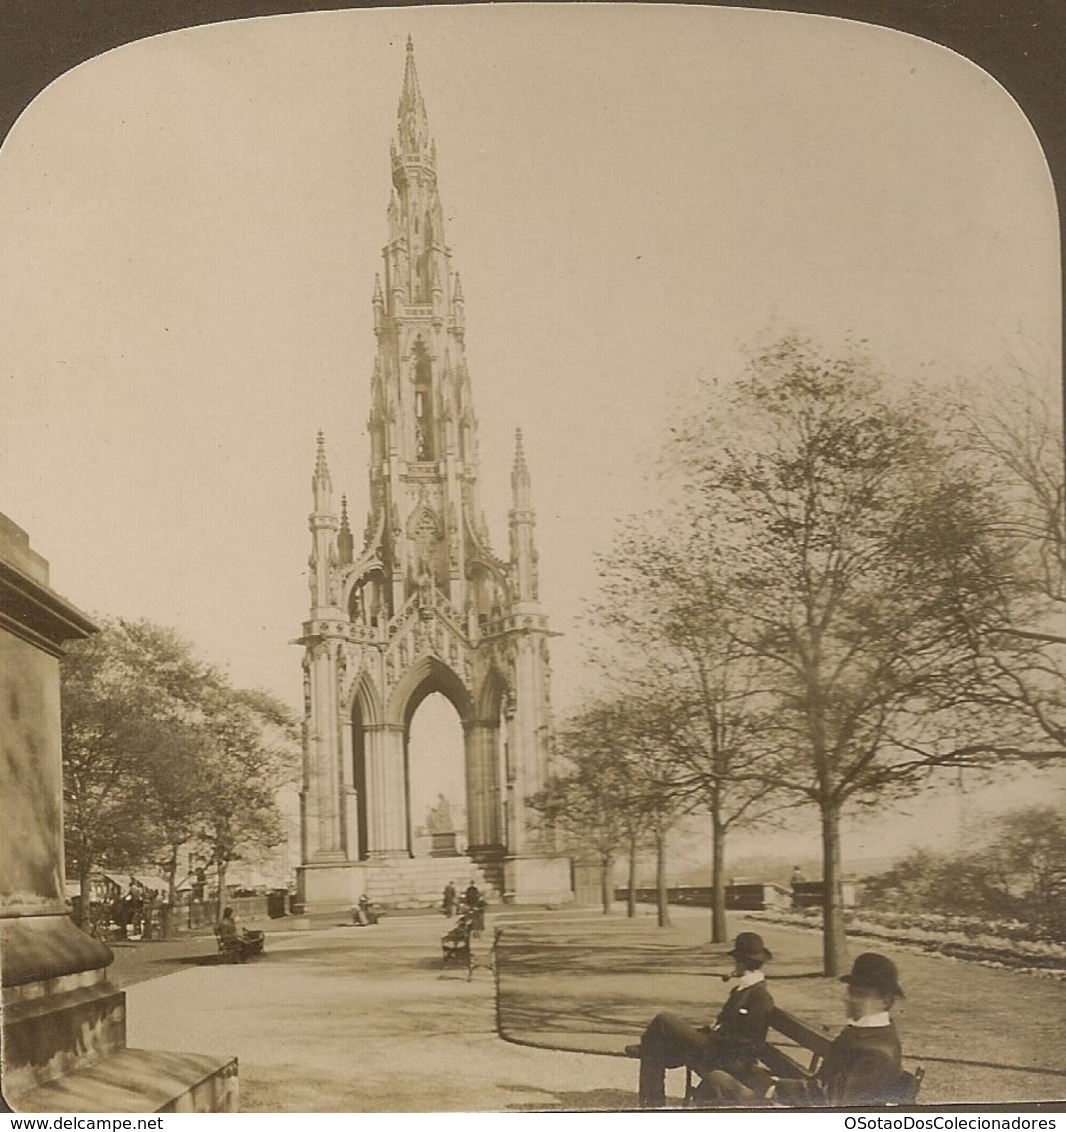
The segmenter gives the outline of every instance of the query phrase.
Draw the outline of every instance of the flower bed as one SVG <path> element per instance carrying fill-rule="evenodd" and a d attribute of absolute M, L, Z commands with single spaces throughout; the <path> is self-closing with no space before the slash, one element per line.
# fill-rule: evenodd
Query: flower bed
<path fill-rule="evenodd" d="M 852 909 L 844 912 L 848 936 L 885 940 L 956 958 L 997 966 L 1044 972 L 1066 978 L 1066 949 L 1060 944 L 1031 938 L 1028 927 L 1017 922 L 998 923 L 955 916 L 920 913 L 885 912 L 868 909 Z M 754 913 L 758 918 L 767 922 L 814 928 L 821 928 L 821 909 Z"/>

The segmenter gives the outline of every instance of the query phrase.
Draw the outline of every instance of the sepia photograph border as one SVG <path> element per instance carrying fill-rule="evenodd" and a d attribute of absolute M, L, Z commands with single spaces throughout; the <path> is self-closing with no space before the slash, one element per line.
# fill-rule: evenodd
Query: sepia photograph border
<path fill-rule="evenodd" d="M 1056 189 L 1061 273 L 1066 259 L 1066 6 L 1057 0 L 757 0 L 700 0 L 676 6 L 746 9 L 821 15 L 897 30 L 940 45 L 972 61 L 1005 87 L 1028 119 L 1041 145 Z M 88 0 L 0 0 L 0 145 L 33 99 L 59 77 L 83 62 L 119 46 L 183 28 L 276 15 L 383 8 L 446 7 L 450 4 L 354 3 L 337 0 Z M 941 1112 L 981 1110 L 1023 1112 L 1062 1112 L 1062 1101 L 994 1105 L 931 1105 Z"/>

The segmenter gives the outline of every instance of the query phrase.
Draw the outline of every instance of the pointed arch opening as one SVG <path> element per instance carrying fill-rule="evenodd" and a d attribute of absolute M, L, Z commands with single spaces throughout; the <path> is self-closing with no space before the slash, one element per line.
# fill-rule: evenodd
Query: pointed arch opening
<path fill-rule="evenodd" d="M 466 725 L 472 713 L 472 699 L 458 674 L 435 657 L 426 656 L 415 661 L 397 687 L 390 703 L 390 715 L 403 731 L 403 784 L 407 847 L 411 857 L 454 856 L 466 850 L 469 809 Z"/>
<path fill-rule="evenodd" d="M 368 728 L 380 726 L 383 716 L 381 706 L 373 686 L 364 673 L 359 678 L 353 691 L 350 707 L 351 729 L 351 780 L 354 793 L 354 831 L 349 828 L 348 835 L 349 852 L 354 852 L 354 859 L 365 860 L 369 854 L 368 829 L 368 775 L 366 734 Z"/>
<path fill-rule="evenodd" d="M 409 840 L 411 855 L 415 858 L 460 855 L 465 852 L 467 843 L 467 812 L 464 732 L 454 706 L 441 691 L 429 691 L 411 713 L 405 736 L 405 769 L 407 788 Z"/>

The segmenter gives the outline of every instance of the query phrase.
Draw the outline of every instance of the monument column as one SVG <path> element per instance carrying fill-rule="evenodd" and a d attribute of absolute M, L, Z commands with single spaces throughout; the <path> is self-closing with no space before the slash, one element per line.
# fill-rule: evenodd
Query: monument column
<path fill-rule="evenodd" d="M 409 856 L 406 802 L 406 785 L 404 759 L 404 726 L 384 723 L 367 726 L 365 730 L 367 804 L 368 824 L 368 856 L 372 861 Z"/>
<path fill-rule="evenodd" d="M 468 823 L 467 839 L 470 854 L 498 853 L 501 849 L 499 777 L 498 765 L 499 726 L 497 721 L 474 720 L 465 725 L 465 739 Z"/>
<path fill-rule="evenodd" d="M 63 839 L 60 659 L 64 643 L 87 637 L 96 630 L 90 620 L 48 587 L 48 563 L 31 549 L 25 532 L 0 514 L 0 733 L 3 737 L 3 756 L 0 760 L 0 968 L 2 972 L 2 1037 L 4 1097 L 16 1112 L 90 1113 L 172 1111 L 234 1111 L 237 1104 L 237 1064 L 233 1058 L 126 1048 L 126 995 L 106 980 L 112 951 L 74 925 L 66 907 Z"/>

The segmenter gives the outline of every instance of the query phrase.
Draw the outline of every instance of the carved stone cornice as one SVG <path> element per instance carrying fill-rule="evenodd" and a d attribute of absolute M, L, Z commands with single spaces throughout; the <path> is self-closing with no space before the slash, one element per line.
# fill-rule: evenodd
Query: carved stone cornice
<path fill-rule="evenodd" d="M 87 637 L 97 631 L 97 626 L 84 614 L 48 587 L 0 558 L 0 628 L 56 657 L 62 655 L 64 642 Z"/>

